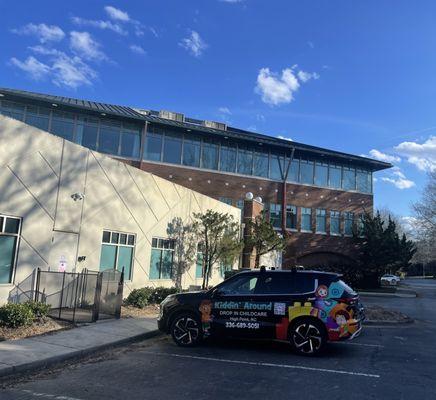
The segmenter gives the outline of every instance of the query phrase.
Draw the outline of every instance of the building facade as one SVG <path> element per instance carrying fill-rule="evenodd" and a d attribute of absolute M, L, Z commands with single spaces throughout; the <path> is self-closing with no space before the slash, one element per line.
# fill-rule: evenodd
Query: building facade
<path fill-rule="evenodd" d="M 94 271 L 110 269 L 124 270 L 125 284 L 124 295 L 134 288 L 149 286 L 174 286 L 173 275 L 173 242 L 169 239 L 168 230 L 175 218 L 180 218 L 187 223 L 192 222 L 193 214 L 211 209 L 233 215 L 236 221 L 240 222 L 240 211 L 234 207 L 104 155 L 0 114 L 0 304 L 16 297 L 25 299 L 33 288 L 34 270 L 38 267 L 44 270 L 78 272 L 86 269 Z M 182 287 L 202 284 L 202 267 L 197 258 L 182 277 Z M 218 283 L 224 277 L 224 269 L 233 267 L 220 265 L 212 271 L 211 284 Z"/>
<path fill-rule="evenodd" d="M 390 167 L 390 164 L 367 158 L 280 139 L 231 127 L 219 122 L 196 120 L 175 112 L 145 110 L 0 88 L 1 113 L 29 124 L 91 149 L 107 154 L 128 164 L 241 209 L 247 191 L 261 197 L 275 228 L 285 234 L 289 243 L 283 258 L 284 267 L 296 264 L 311 266 L 352 263 L 357 251 L 351 237 L 359 224 L 359 217 L 365 212 L 372 212 L 373 206 L 372 176 L 374 172 Z"/>

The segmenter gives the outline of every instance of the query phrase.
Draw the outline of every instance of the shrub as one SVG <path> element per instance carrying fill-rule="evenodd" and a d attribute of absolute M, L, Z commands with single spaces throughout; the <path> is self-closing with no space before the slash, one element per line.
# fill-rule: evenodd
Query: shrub
<path fill-rule="evenodd" d="M 126 299 L 125 302 L 126 305 L 130 305 L 139 308 L 143 308 L 149 304 L 149 300 L 152 294 L 153 288 L 149 287 L 143 287 L 145 288 L 136 289 L 132 290 Z"/>
<path fill-rule="evenodd" d="M 33 301 L 26 301 L 28 302 L 24 303 L 33 313 L 34 314 L 34 318 L 37 319 L 44 318 L 48 316 L 48 313 L 51 307 L 50 305 L 41 302 Z"/>
<path fill-rule="evenodd" d="M 154 288 L 150 287 L 145 287 L 138 289 L 134 289 L 127 297 L 124 302 L 125 305 L 130 305 L 139 308 L 143 308 L 150 304 L 157 304 L 163 301 L 169 294 L 177 293 L 177 289 L 174 287 L 171 288 L 159 287 Z"/>
<path fill-rule="evenodd" d="M 32 310 L 28 305 L 24 304 L 6 304 L 0 308 L 0 325 L 2 325 L 11 328 L 18 328 L 18 327 L 31 325 L 34 319 L 34 314 Z"/>
<path fill-rule="evenodd" d="M 177 293 L 177 289 L 175 287 L 169 288 L 161 287 L 158 287 L 154 288 L 153 292 L 149 301 L 150 303 L 157 304 L 161 303 L 168 295 L 172 294 Z"/>

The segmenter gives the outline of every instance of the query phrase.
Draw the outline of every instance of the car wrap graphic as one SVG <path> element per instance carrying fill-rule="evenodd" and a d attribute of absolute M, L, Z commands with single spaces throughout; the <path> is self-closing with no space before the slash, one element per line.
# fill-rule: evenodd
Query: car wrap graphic
<path fill-rule="evenodd" d="M 222 324 L 225 329 L 257 331 L 261 329 L 271 329 L 275 330 L 274 338 L 287 341 L 290 323 L 298 317 L 315 317 L 324 323 L 330 340 L 334 341 L 346 339 L 353 335 L 359 328 L 359 321 L 355 319 L 353 307 L 346 303 L 338 301 L 344 293 L 344 286 L 339 282 L 332 282 L 329 286 L 323 285 L 318 285 L 313 298 L 313 294 L 297 296 L 303 300 L 290 302 L 258 301 L 215 301 L 207 299 L 203 300 L 199 307 L 203 332 L 204 336 L 209 336 L 214 324 Z"/>
<path fill-rule="evenodd" d="M 348 338 L 354 334 L 358 329 L 359 325 L 359 321 L 354 318 L 354 309 L 347 304 L 338 302 L 336 299 L 341 298 L 345 289 L 339 282 L 333 282 L 328 287 L 320 284 L 315 292 L 315 301 L 295 302 L 288 309 L 288 316 L 282 318 L 280 323 L 276 324 L 276 339 L 286 340 L 288 336 L 288 330 L 289 326 L 295 318 L 305 316 L 310 316 L 318 318 L 325 324 L 328 334 L 329 339 L 334 341 Z"/>

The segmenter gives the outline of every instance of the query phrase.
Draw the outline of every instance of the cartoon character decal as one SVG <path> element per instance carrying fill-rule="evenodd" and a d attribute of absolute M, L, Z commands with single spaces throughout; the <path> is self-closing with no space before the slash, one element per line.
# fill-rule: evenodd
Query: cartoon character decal
<path fill-rule="evenodd" d="M 338 340 L 345 339 L 353 335 L 358 330 L 358 322 L 354 317 L 354 312 L 352 307 L 344 303 L 340 303 L 333 299 L 342 297 L 345 288 L 338 282 L 333 282 L 328 287 L 325 285 L 319 285 L 315 292 L 316 299 L 312 302 L 305 302 L 302 306 L 301 302 L 296 302 L 288 308 L 288 314 L 287 318 L 282 318 L 280 323 L 276 324 L 276 335 L 277 339 L 286 339 L 289 323 L 294 319 L 301 316 L 312 316 L 317 317 L 323 321 L 327 327 L 328 335 L 330 340 Z"/>
<path fill-rule="evenodd" d="M 201 314 L 201 319 L 204 337 L 210 335 L 210 329 L 212 318 L 212 303 L 211 301 L 206 299 L 202 301 L 199 307 L 199 310 Z"/>

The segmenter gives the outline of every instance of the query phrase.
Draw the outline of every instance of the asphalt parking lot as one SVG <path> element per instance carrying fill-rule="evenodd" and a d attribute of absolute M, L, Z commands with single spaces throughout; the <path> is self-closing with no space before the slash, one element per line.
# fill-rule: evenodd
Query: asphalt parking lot
<path fill-rule="evenodd" d="M 33 376 L 26 381 L 9 382 L 0 393 L 1 400 L 45 398 L 70 400 L 107 399 L 221 399 L 225 398 L 252 399 L 272 398 L 277 399 L 303 398 L 312 399 L 342 399 L 347 396 L 356 399 L 399 399 L 436 398 L 436 348 L 434 341 L 436 334 L 436 282 L 410 282 L 420 294 L 419 298 L 363 298 L 364 302 L 383 305 L 406 313 L 417 321 L 412 324 L 393 326 L 366 326 L 361 336 L 352 342 L 329 345 L 324 356 L 306 358 L 292 354 L 286 344 L 280 343 L 241 341 L 212 341 L 193 349 L 178 348 L 168 337 L 160 337 L 111 351 L 94 358 Z"/>

